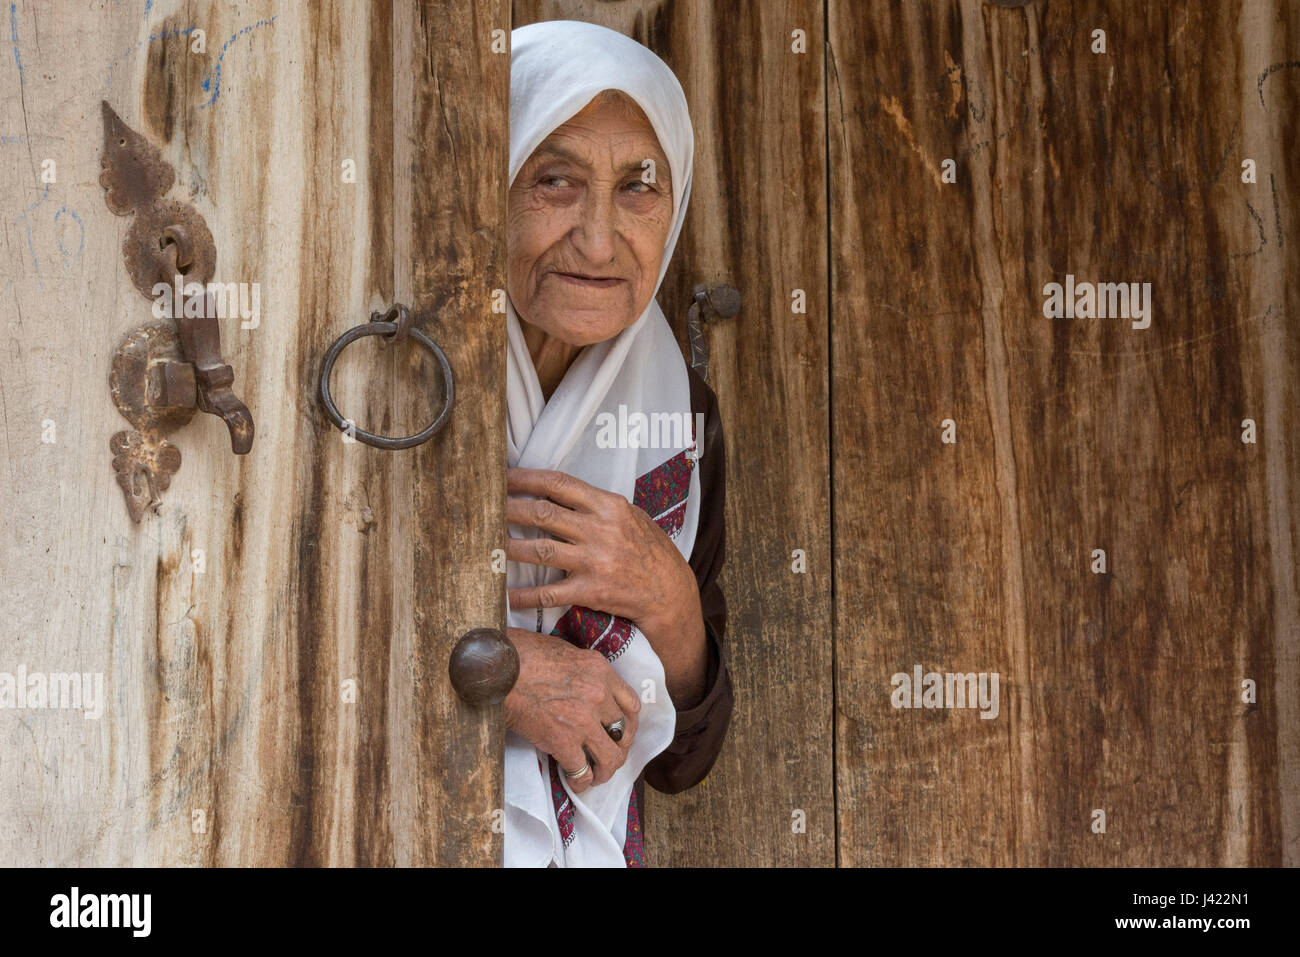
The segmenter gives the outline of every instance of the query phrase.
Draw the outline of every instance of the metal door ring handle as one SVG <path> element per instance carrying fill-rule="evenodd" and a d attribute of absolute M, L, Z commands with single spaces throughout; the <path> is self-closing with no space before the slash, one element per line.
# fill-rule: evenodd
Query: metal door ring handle
<path fill-rule="evenodd" d="M 454 379 L 449 361 L 438 345 L 425 332 L 413 327 L 406 327 L 405 335 L 421 344 L 437 357 L 445 387 L 445 403 L 443 409 L 432 424 L 418 433 L 403 437 L 388 437 L 368 432 L 353 424 L 351 430 L 332 399 L 329 384 L 334 364 L 344 348 L 356 340 L 369 336 L 393 336 L 402 331 L 399 323 L 384 321 L 374 321 L 355 327 L 342 334 L 329 349 L 323 361 L 319 384 L 319 396 L 325 411 L 330 420 L 339 430 L 352 435 L 363 443 L 386 450 L 400 450 L 420 445 L 432 438 L 448 421 L 454 402 Z"/>

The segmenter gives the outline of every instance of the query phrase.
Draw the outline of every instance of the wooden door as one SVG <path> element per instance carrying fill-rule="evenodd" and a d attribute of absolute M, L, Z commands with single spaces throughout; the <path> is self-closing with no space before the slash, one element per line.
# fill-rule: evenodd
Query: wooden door
<path fill-rule="evenodd" d="M 102 712 L 0 706 L 0 862 L 20 864 L 487 864 L 500 862 L 501 714 L 465 708 L 446 685 L 449 648 L 470 627 L 504 627 L 504 585 L 491 560 L 504 541 L 503 332 L 491 304 L 503 274 L 509 28 L 565 16 L 605 24 L 649 45 L 682 79 L 698 137 L 692 207 L 659 300 L 679 331 L 695 284 L 727 281 L 742 292 L 741 314 L 705 328 L 728 447 L 727 655 L 737 693 L 730 738 L 707 780 L 679 796 L 647 795 L 648 857 L 663 864 L 1295 864 L 1297 782 L 1296 668 L 1300 586 L 1295 569 L 1297 367 L 1294 202 L 1295 16 L 1276 0 L 1151 10 L 1094 3 L 677 3 L 667 0 L 195 5 L 142 0 L 99 10 L 15 3 L 0 86 L 0 291 L 10 331 L 0 364 L 8 492 L 0 568 L 5 587 L 0 676 L 31 672 L 103 675 Z M 108 369 L 130 331 L 155 323 L 122 254 L 131 219 L 109 211 L 99 183 L 104 100 L 176 170 L 170 197 L 193 206 L 213 235 L 217 281 L 261 285 L 260 322 L 221 324 L 223 354 L 257 426 L 251 452 L 235 457 L 222 422 L 202 414 L 169 437 L 184 455 L 158 510 L 133 523 L 112 469 L 109 438 L 127 426 L 109 396 Z M 446 430 L 418 449 L 388 453 L 343 440 L 319 410 L 314 375 L 337 335 L 398 300 L 443 347 L 456 373 L 456 406 Z M 333 379 L 337 403 L 364 429 L 402 435 L 427 423 L 441 404 L 434 360 L 416 348 L 363 339 L 345 352 Z M 1069 274 L 1084 282 L 1151 282 L 1152 323 L 1043 317 L 1043 286 Z M 892 707 L 893 677 L 923 670 L 1000 674 L 1000 712 Z"/>
<path fill-rule="evenodd" d="M 899 4 L 830 0 L 828 11 L 833 323 L 837 686 L 836 778 L 841 863 L 854 865 L 1259 866 L 1297 863 L 1297 649 L 1300 600 L 1294 547 L 1300 492 L 1297 464 L 1296 186 L 1295 5 L 1263 0 L 1219 4 L 993 3 Z M 986 720 L 976 709 L 895 709 L 890 676 L 932 673 L 1001 673 L 1000 713 Z M 1071 276 L 1086 283 L 1151 283 L 1148 317 L 1046 318 L 1044 289 Z"/>
<path fill-rule="evenodd" d="M 504 628 L 504 578 L 492 570 L 492 551 L 504 545 L 503 325 L 491 302 L 503 281 L 510 11 L 506 2 L 191 3 L 142 1 L 103 5 L 16 3 L 7 16 L 11 43 L 0 78 L 1 290 L 8 334 L 0 359 L 8 488 L 1 559 L 5 592 L 0 671 L 102 674 L 102 716 L 52 708 L 0 709 L 0 860 L 7 864 L 492 864 L 501 861 L 501 711 L 469 709 L 451 692 L 446 671 L 453 642 L 470 627 Z M 128 426 L 109 396 L 109 365 L 129 331 L 159 322 L 129 276 L 122 249 L 132 218 L 111 213 L 99 182 L 104 141 L 103 100 L 176 171 L 170 198 L 193 206 L 213 235 L 216 282 L 259 284 L 258 321 L 220 320 L 221 350 L 256 426 L 250 453 L 235 456 L 223 422 L 203 413 L 169 436 L 183 458 L 157 509 L 132 522 L 112 466 L 109 438 Z M 444 430 L 419 448 L 391 453 L 347 440 L 326 421 L 316 398 L 316 374 L 332 340 L 397 300 L 412 307 L 416 323 L 442 346 L 455 372 L 455 407 Z M 442 405 L 436 361 L 412 342 L 386 348 L 370 337 L 346 349 L 333 377 L 333 397 L 360 428 L 392 435 L 419 431 Z"/>

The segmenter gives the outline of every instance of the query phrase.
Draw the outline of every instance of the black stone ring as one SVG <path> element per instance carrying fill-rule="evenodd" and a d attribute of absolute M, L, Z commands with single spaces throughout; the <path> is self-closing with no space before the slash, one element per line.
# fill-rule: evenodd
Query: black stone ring
<path fill-rule="evenodd" d="M 329 383 L 335 361 L 346 346 L 361 338 L 378 335 L 393 337 L 403 330 L 401 324 L 387 321 L 373 321 L 348 330 L 335 341 L 327 352 L 321 369 L 318 393 L 326 414 L 335 427 L 368 445 L 387 450 L 399 450 L 417 446 L 429 440 L 447 423 L 454 403 L 454 379 L 450 363 L 441 349 L 428 335 L 416 328 L 405 327 L 405 334 L 422 345 L 437 357 L 445 387 L 445 401 L 443 409 L 432 424 L 418 433 L 403 437 L 389 437 L 368 432 L 352 424 L 350 429 L 347 421 L 338 410 L 329 391 Z"/>
<path fill-rule="evenodd" d="M 606 727 L 606 730 L 612 740 L 618 743 L 622 739 L 626 725 L 626 717 L 620 717 L 616 722 Z"/>

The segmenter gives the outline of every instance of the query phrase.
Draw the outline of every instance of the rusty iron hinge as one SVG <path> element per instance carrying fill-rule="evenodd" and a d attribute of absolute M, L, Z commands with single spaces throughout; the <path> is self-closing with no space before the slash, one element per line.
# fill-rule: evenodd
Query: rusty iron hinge
<path fill-rule="evenodd" d="M 216 309 L 207 288 L 215 272 L 216 252 L 212 234 L 193 205 L 164 197 L 175 181 L 175 172 L 156 146 L 126 125 L 105 100 L 102 104 L 104 139 L 101 180 L 109 210 L 119 216 L 135 215 L 123 244 L 124 262 L 134 285 L 148 300 L 155 301 L 158 283 L 181 293 L 166 299 L 171 322 L 139 328 L 129 333 L 113 359 L 109 385 L 116 407 L 134 428 L 116 433 L 110 441 L 114 466 L 133 521 L 139 522 L 147 508 L 157 508 L 173 474 L 181 464 L 180 451 L 163 436 L 188 423 L 196 410 L 219 416 L 227 425 L 234 454 L 246 454 L 252 447 L 254 428 L 250 410 L 232 393 L 233 369 L 222 360 Z"/>

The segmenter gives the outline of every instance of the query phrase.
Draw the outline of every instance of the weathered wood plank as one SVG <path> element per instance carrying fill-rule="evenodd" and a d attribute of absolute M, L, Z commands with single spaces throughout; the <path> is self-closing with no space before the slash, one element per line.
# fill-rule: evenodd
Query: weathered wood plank
<path fill-rule="evenodd" d="M 411 489 L 410 507 L 394 517 L 415 530 L 413 554 L 404 563 L 414 611 L 406 654 L 411 665 L 418 745 L 411 768 L 419 839 L 412 863 L 501 864 L 503 853 L 502 819 L 492 816 L 504 804 L 504 721 L 501 707 L 478 712 L 446 692 L 448 657 L 457 638 L 474 627 L 506 628 L 505 576 L 492 573 L 491 550 L 505 548 L 505 315 L 492 313 L 492 291 L 505 288 L 505 236 L 508 154 L 509 52 L 510 10 L 508 0 L 450 6 L 427 2 L 396 28 L 399 44 L 411 43 L 415 52 L 399 58 L 424 68 L 404 75 L 398 89 L 399 129 L 412 133 L 399 138 L 396 167 L 403 182 L 396 217 L 399 293 L 409 287 L 411 304 L 426 318 L 425 327 L 445 351 L 456 375 L 456 410 L 443 433 L 415 451 L 403 490 Z M 434 357 L 421 354 L 419 382 L 436 382 Z M 504 32 L 500 52 L 491 52 L 492 31 Z"/>
<path fill-rule="evenodd" d="M 417 487 L 434 480 L 450 501 L 475 502 L 505 475 L 503 462 L 461 468 L 473 449 L 501 442 L 498 370 L 481 362 L 448 431 L 421 453 L 389 453 L 343 442 L 316 407 L 315 378 L 328 343 L 398 295 L 426 292 L 397 280 L 428 254 L 411 235 L 443 235 L 461 261 L 425 265 L 430 281 L 504 285 L 491 271 L 503 240 L 504 191 L 465 193 L 460 211 L 424 202 L 399 221 L 393 191 L 418 163 L 440 168 L 419 190 L 446 189 L 442 158 L 457 151 L 465 180 L 490 183 L 504 164 L 507 66 L 489 57 L 469 0 L 439 7 L 440 31 L 412 37 L 413 4 L 130 4 L 90 9 L 21 4 L 11 18 L 22 73 L 0 76 L 5 218 L 2 285 L 13 345 L 3 357 L 6 459 L 14 491 L 0 561 L 7 587 L 0 667 L 104 672 L 109 704 L 99 722 L 60 712 L 0 712 L 0 856 L 10 863 L 318 864 L 487 863 L 499 859 L 500 840 L 486 829 L 500 799 L 491 714 L 428 720 L 454 711 L 445 660 L 460 621 L 504 624 L 503 587 L 486 564 L 462 560 L 499 545 L 502 507 L 489 505 L 476 525 L 411 521 Z M 185 458 L 158 514 L 132 525 L 109 466 L 108 437 L 124 425 L 107 394 L 108 363 L 126 331 L 153 320 L 123 271 L 120 247 L 127 222 L 108 213 L 98 183 L 101 97 L 162 150 L 179 175 L 172 194 L 195 204 L 216 238 L 218 281 L 259 283 L 262 315 L 255 330 L 222 320 L 223 350 L 258 429 L 251 454 L 232 457 L 222 424 L 204 415 L 172 436 Z M 371 430 L 413 431 L 432 402 L 412 408 L 411 393 L 428 392 L 429 370 L 410 367 L 413 349 L 383 351 L 370 339 L 349 349 L 335 369 L 334 394 L 343 411 Z M 486 771 L 465 782 L 427 780 L 427 755 L 453 753 L 452 736 L 481 751 Z M 487 320 L 465 314 L 462 344 L 438 337 L 462 370 L 478 349 L 499 350 Z M 402 94 L 439 99 L 460 121 L 427 131 Z M 420 67 L 463 49 L 436 87 Z M 38 178 L 41 156 L 57 157 L 60 179 L 45 192 Z M 453 582 L 447 592 L 417 596 L 414 581 Z M 57 423 L 58 443 L 40 443 L 42 418 Z M 206 31 L 206 52 L 191 52 L 195 27 Z M 343 161 L 356 161 L 356 182 L 343 179 Z M 356 702 L 343 701 L 344 681 L 355 680 Z"/>
<path fill-rule="evenodd" d="M 1295 71 L 1264 81 L 1295 45 L 1295 13 L 1274 2 L 1172 7 L 1085 3 L 868 5 L 831 0 L 829 10 L 837 671 L 837 782 L 842 864 L 1139 865 L 1294 864 L 1296 859 L 1296 449 L 1287 424 L 1297 415 L 1296 253 L 1292 220 Z M 1001 714 L 988 721 L 969 710 L 893 710 L 890 677 L 918 664 L 926 670 L 1001 673 Z M 1154 306 L 1148 330 L 1121 319 L 1045 319 L 1043 287 L 1069 274 L 1091 282 L 1151 282 Z M 1242 419 L 1259 422 L 1259 445 L 1242 444 Z M 1241 703 L 1244 678 L 1258 682 L 1258 704 Z M 955 420 L 957 444 L 940 444 L 942 420 Z M 1257 161 L 1258 183 L 1242 184 L 1241 162 Z M 1095 548 L 1106 549 L 1107 573 L 1090 572 Z M 956 159 L 956 184 L 942 182 L 943 159 Z M 1107 53 L 1091 52 L 1095 28 L 1106 30 Z M 1106 811 L 1106 832 L 1093 833 L 1093 809 Z"/>
<path fill-rule="evenodd" d="M 827 372 L 828 345 L 823 38 L 823 6 L 817 2 L 778 4 L 524 2 L 515 0 L 515 25 L 550 19 L 581 19 L 618 29 L 650 47 L 678 74 L 691 108 L 696 137 L 694 178 L 687 220 L 659 298 L 686 349 L 684 318 L 695 283 L 729 282 L 740 290 L 745 302 L 740 315 L 708 329 L 711 384 L 718 395 L 727 443 L 727 558 L 722 579 L 730 607 L 726 645 L 737 697 L 730 734 L 715 768 L 700 786 L 670 797 L 647 791 L 647 856 L 652 865 L 827 865 L 835 863 L 832 772 L 829 487 Z M 792 314 L 792 292 L 800 288 L 807 294 L 807 313 Z M 806 31 L 807 53 L 792 53 L 792 30 Z M 791 572 L 794 549 L 807 553 L 807 574 Z M 793 830 L 794 812 L 803 811 L 806 832 Z"/>

